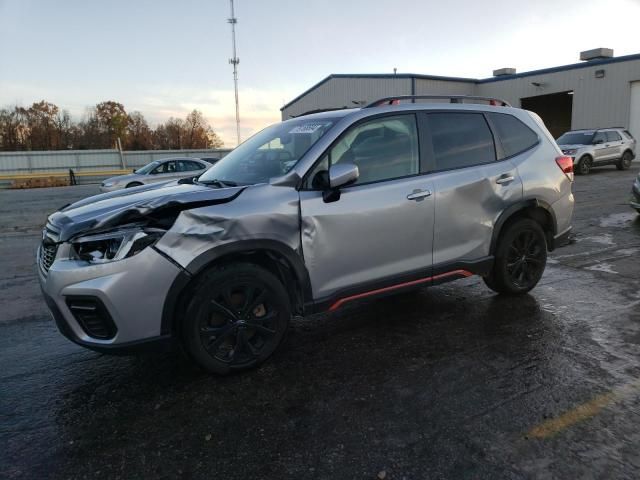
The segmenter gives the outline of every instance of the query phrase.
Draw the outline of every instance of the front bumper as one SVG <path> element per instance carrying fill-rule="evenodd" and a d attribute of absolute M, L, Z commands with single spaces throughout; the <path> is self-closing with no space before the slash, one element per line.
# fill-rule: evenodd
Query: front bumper
<path fill-rule="evenodd" d="M 61 258 L 61 252 L 47 272 L 38 269 L 41 287 L 47 304 L 61 333 L 77 344 L 96 350 L 113 353 L 129 352 L 146 348 L 150 346 L 167 346 L 171 340 L 170 335 L 162 332 L 161 327 L 164 305 L 172 284 L 182 270 L 152 248 L 147 248 L 133 257 L 114 262 L 88 266 L 86 262 Z M 77 299 L 98 302 L 104 314 L 115 326 L 113 334 L 109 334 L 110 338 L 96 338 L 95 331 L 88 328 L 71 303 Z"/>
<path fill-rule="evenodd" d="M 102 193 L 106 193 L 115 191 L 120 190 L 124 188 L 122 185 L 117 184 L 109 186 L 106 186 L 102 184 L 101 183 L 100 190 Z"/>

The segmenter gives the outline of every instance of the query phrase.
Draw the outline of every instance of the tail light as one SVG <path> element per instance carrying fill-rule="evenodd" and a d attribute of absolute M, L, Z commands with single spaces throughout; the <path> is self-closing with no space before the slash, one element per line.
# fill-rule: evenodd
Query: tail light
<path fill-rule="evenodd" d="M 560 156 L 555 159 L 557 164 L 570 181 L 574 181 L 573 165 L 573 161 L 572 157 L 566 156 Z"/>

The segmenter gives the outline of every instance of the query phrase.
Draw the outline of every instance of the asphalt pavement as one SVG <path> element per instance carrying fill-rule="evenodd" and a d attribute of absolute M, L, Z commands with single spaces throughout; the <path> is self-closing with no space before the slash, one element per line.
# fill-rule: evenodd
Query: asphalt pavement
<path fill-rule="evenodd" d="M 106 356 L 77 347 L 59 334 L 40 297 L 33 259 L 46 215 L 63 204 L 97 192 L 96 185 L 0 192 L 0 478 L 218 478 L 233 479 L 630 478 L 640 477 L 640 219 L 626 204 L 638 162 L 628 172 L 605 167 L 575 181 L 574 243 L 553 252 L 541 284 L 527 296 L 516 298 L 496 296 L 476 277 L 343 309 L 335 314 L 295 321 L 282 348 L 262 368 L 224 378 L 209 376 L 190 365 L 179 352 L 131 357 Z"/>

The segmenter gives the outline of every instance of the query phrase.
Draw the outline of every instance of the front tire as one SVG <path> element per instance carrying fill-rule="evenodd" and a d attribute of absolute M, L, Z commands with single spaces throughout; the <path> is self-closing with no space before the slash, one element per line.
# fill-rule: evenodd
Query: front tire
<path fill-rule="evenodd" d="M 130 188 L 137 187 L 143 185 L 142 183 L 138 182 L 132 182 L 128 184 L 127 184 L 125 188 Z"/>
<path fill-rule="evenodd" d="M 211 269 L 198 280 L 188 301 L 182 328 L 182 339 L 186 350 L 193 360 L 209 372 L 224 375 L 232 372 L 256 367 L 270 357 L 280 344 L 285 335 L 291 315 L 289 297 L 280 280 L 268 271 L 256 265 L 240 263 Z"/>
<path fill-rule="evenodd" d="M 625 151 L 623 155 L 619 161 L 617 162 L 616 166 L 618 170 L 626 170 L 630 168 L 633 157 L 630 151 Z"/>
<path fill-rule="evenodd" d="M 494 263 L 491 274 L 483 279 L 489 288 L 498 293 L 512 295 L 524 294 L 534 288 L 542 276 L 546 265 L 547 251 L 546 237 L 540 225 L 532 219 L 521 219 L 507 226 L 505 231 L 501 234 L 496 251 Z"/>
<path fill-rule="evenodd" d="M 577 165 L 576 173 L 583 175 L 588 175 L 592 167 L 593 162 L 592 158 L 588 155 L 584 155 L 579 161 Z"/>

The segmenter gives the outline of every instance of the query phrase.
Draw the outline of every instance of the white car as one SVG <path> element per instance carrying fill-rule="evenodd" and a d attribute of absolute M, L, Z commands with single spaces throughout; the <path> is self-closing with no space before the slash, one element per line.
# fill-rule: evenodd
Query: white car
<path fill-rule="evenodd" d="M 184 157 L 186 158 L 169 158 L 154 161 L 137 170 L 130 174 L 112 177 L 102 181 L 100 189 L 102 192 L 106 192 L 158 182 L 174 180 L 199 176 L 212 166 L 212 163 L 196 158 Z"/>

